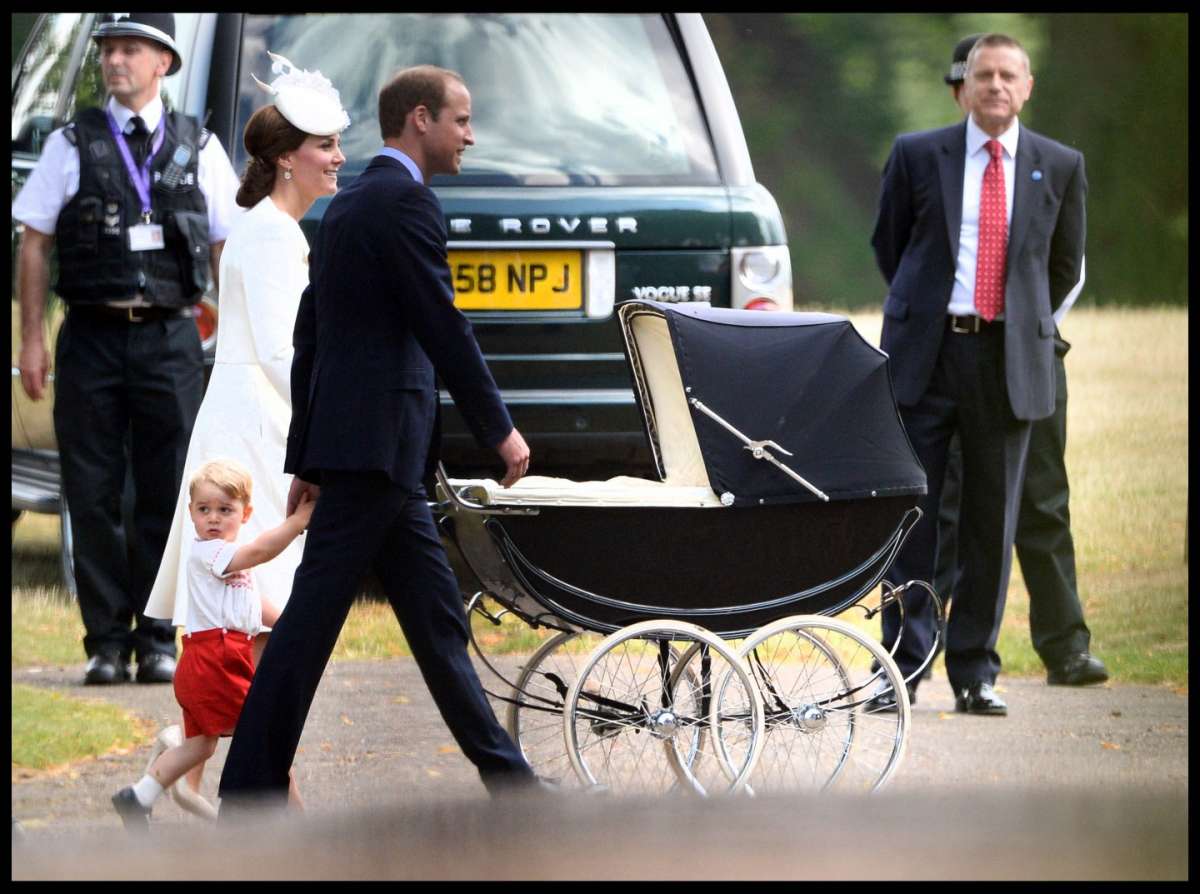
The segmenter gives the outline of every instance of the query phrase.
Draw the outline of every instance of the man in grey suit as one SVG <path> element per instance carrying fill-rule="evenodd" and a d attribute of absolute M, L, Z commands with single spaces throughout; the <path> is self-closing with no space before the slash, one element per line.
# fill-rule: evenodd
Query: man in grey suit
<path fill-rule="evenodd" d="M 933 579 L 937 544 L 936 522 L 949 440 L 957 432 L 964 452 L 959 551 L 963 570 L 947 627 L 946 666 L 959 712 L 1003 716 L 1008 710 L 993 688 L 1001 664 L 995 648 L 1005 601 L 1031 422 L 1051 415 L 1055 406 L 1053 313 L 1078 280 L 1084 250 L 1086 181 L 1082 154 L 1021 126 L 1017 116 L 1034 87 L 1028 57 L 1018 42 L 1001 34 L 981 36 L 968 57 L 965 87 L 970 116 L 957 126 L 899 136 L 884 169 L 878 218 L 872 240 L 878 264 L 890 288 L 885 302 L 881 347 L 888 353 L 902 419 L 929 478 L 929 491 L 920 504 L 924 514 L 887 575 L 893 584 Z M 919 667 L 933 642 L 934 620 L 931 601 L 918 591 L 906 596 L 903 628 L 895 658 L 907 677 Z M 901 630 L 901 612 L 891 606 L 882 619 L 885 644 L 893 645 Z M 895 696 L 882 691 L 874 707 L 887 708 Z"/>
<path fill-rule="evenodd" d="M 1065 461 L 1068 394 L 1064 358 L 1071 345 L 1056 333 L 1055 350 L 1056 405 L 1054 414 L 1032 425 L 1015 545 L 1029 599 L 1029 619 L 1032 644 L 1047 669 L 1049 685 L 1081 686 L 1104 682 L 1109 677 L 1102 661 L 1088 651 L 1091 637 L 1078 593 L 1074 544 L 1070 527 L 1069 484 Z M 957 440 L 951 440 L 938 525 L 938 556 L 933 588 L 944 601 L 951 600 L 959 573 L 957 542 L 961 457 Z M 974 34 L 960 40 L 954 49 L 950 72 L 944 78 L 954 100 L 965 114 L 969 114 L 964 86 L 967 54 L 981 35 Z M 1084 285 L 1082 276 L 1054 313 L 1056 324 L 1060 324 Z"/>

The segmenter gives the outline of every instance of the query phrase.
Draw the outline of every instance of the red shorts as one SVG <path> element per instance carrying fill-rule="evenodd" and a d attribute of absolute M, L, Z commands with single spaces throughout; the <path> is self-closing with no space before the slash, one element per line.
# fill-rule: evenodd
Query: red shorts
<path fill-rule="evenodd" d="M 231 735 L 236 724 L 249 689 L 254 672 L 252 648 L 254 637 L 244 632 L 215 628 L 183 636 L 183 652 L 174 677 L 174 693 L 183 713 L 185 737 Z"/>

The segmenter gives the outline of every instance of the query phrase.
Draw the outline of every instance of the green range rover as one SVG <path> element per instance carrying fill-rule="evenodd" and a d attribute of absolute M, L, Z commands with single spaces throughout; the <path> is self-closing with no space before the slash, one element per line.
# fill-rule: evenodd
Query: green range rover
<path fill-rule="evenodd" d="M 353 122 L 343 136 L 345 186 L 381 147 L 376 108 L 378 89 L 398 68 L 428 62 L 461 72 L 472 94 L 475 146 L 467 151 L 460 176 L 433 178 L 445 212 L 457 302 L 469 317 L 517 425 L 532 447 L 534 472 L 589 477 L 650 470 L 648 454 L 614 315 L 615 304 L 639 297 L 781 311 L 792 309 L 791 270 L 781 217 L 770 193 L 756 182 L 732 95 L 700 14 L 374 14 L 282 15 L 177 13 L 176 32 L 184 67 L 164 83 L 167 103 L 207 121 L 241 172 L 247 160 L 240 136 L 250 114 L 267 100 L 250 76 L 270 77 L 268 50 L 330 77 Z M 57 13 L 40 16 L 13 67 L 12 163 L 13 196 L 34 165 L 45 137 L 83 105 L 104 101 L 92 31 L 97 14 Z M 58 511 L 57 478 L 49 400 L 33 405 L 20 388 L 13 337 L 13 510 Z M 454 474 L 495 474 L 499 467 L 493 453 L 477 449 L 445 393 L 443 458 Z M 302 224 L 311 237 L 328 202 L 322 199 Z"/>

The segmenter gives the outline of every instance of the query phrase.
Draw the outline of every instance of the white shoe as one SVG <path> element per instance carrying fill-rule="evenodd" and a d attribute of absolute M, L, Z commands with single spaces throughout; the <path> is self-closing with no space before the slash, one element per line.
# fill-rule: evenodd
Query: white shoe
<path fill-rule="evenodd" d="M 185 779 L 181 779 L 167 789 L 170 796 L 183 810 L 214 823 L 217 818 L 217 810 L 201 795 L 190 788 Z M 182 730 L 178 724 L 172 724 L 159 732 L 154 741 L 146 770 L 148 774 L 150 767 L 160 754 L 169 749 L 180 746 L 183 740 Z"/>

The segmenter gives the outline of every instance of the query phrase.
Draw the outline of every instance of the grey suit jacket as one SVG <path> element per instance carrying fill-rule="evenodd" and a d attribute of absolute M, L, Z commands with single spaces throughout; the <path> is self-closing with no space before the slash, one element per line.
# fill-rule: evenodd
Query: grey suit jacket
<path fill-rule="evenodd" d="M 914 406 L 928 386 L 945 331 L 945 319 L 953 285 L 960 231 L 965 157 L 966 119 L 957 126 L 898 136 L 884 169 L 878 216 L 872 240 L 877 262 L 890 288 L 885 301 L 881 347 L 889 356 L 897 399 L 902 406 Z M 1008 240 L 1005 303 L 1005 373 L 1009 403 L 1017 419 L 1032 420 L 1050 416 L 1055 408 L 1054 345 L 1055 326 L 1052 314 L 1079 279 L 1086 232 L 1086 178 L 1082 154 L 1022 126 L 1016 154 L 1012 221 Z"/>

